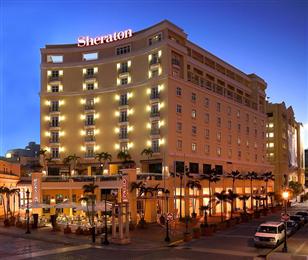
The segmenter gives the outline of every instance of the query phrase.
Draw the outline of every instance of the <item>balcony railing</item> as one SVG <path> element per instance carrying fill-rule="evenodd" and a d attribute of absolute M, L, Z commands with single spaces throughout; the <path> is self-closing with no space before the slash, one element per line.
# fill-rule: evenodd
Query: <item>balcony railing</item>
<path fill-rule="evenodd" d="M 48 80 L 49 78 L 49 82 L 58 81 L 60 81 L 60 76 L 59 75 L 57 76 L 49 76 Z"/>
<path fill-rule="evenodd" d="M 60 112 L 59 107 L 50 107 L 49 110 L 49 112 Z"/>
<path fill-rule="evenodd" d="M 84 77 L 86 79 L 90 79 L 95 78 L 95 74 L 89 73 L 91 74 L 85 74 Z"/>
<path fill-rule="evenodd" d="M 150 98 L 151 100 L 155 99 L 159 99 L 160 95 L 159 97 L 159 93 L 151 93 Z"/>
<path fill-rule="evenodd" d="M 128 118 L 121 118 L 120 116 L 119 121 L 120 123 L 124 122 L 128 122 Z"/>
<path fill-rule="evenodd" d="M 94 110 L 95 106 L 94 108 L 94 104 L 86 104 L 84 107 L 85 110 Z"/>
<path fill-rule="evenodd" d="M 120 133 L 119 135 L 119 139 L 127 139 L 128 138 L 128 134 L 126 133 Z"/>
<path fill-rule="evenodd" d="M 150 60 L 150 65 L 156 65 L 160 63 L 160 59 L 157 57 L 155 57 Z"/>
<path fill-rule="evenodd" d="M 130 73 L 129 72 L 129 71 L 128 67 L 123 67 L 119 69 L 118 72 L 120 74 Z"/>
<path fill-rule="evenodd" d="M 58 123 L 50 123 L 49 126 L 52 127 L 60 127 L 60 124 Z"/>
<path fill-rule="evenodd" d="M 50 138 L 49 143 L 59 143 L 60 142 L 59 139 L 51 139 Z"/>
<path fill-rule="evenodd" d="M 94 142 L 95 140 L 95 136 L 85 136 L 85 139 L 83 139 L 87 142 Z"/>
<path fill-rule="evenodd" d="M 43 182 L 87 182 L 92 182 L 93 180 L 98 182 L 111 181 L 117 181 L 122 179 L 122 175 L 121 174 L 117 174 L 115 175 L 100 175 L 88 176 L 84 175 L 68 176 L 43 176 L 42 179 Z"/>
<path fill-rule="evenodd" d="M 150 115 L 150 117 L 159 117 L 160 116 L 160 112 L 156 111 L 155 112 L 151 112 Z"/>
<path fill-rule="evenodd" d="M 126 100 L 120 100 L 119 102 L 119 106 L 123 106 L 128 105 L 128 101 Z"/>
<path fill-rule="evenodd" d="M 172 58 L 172 65 L 180 66 L 180 61 L 178 59 Z"/>
<path fill-rule="evenodd" d="M 85 126 L 91 126 L 95 125 L 95 121 L 86 121 L 85 124 Z"/>
<path fill-rule="evenodd" d="M 150 134 L 153 135 L 159 135 L 160 133 L 160 129 L 151 129 L 151 130 Z"/>

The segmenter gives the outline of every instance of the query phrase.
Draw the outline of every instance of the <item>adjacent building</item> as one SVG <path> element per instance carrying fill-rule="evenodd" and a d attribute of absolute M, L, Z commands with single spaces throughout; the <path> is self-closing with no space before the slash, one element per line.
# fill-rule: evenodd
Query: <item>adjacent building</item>
<path fill-rule="evenodd" d="M 305 184 L 304 165 L 303 133 L 303 125 L 299 122 L 296 121 L 293 109 L 292 107 L 287 107 L 283 101 L 282 103 L 267 103 L 266 109 L 268 118 L 266 135 L 267 141 L 266 145 L 267 147 L 267 160 L 274 166 L 275 184 L 275 191 L 280 192 L 287 182 L 291 181 L 295 181 Z"/>
<path fill-rule="evenodd" d="M 308 187 L 308 149 L 305 149 L 305 186 Z"/>

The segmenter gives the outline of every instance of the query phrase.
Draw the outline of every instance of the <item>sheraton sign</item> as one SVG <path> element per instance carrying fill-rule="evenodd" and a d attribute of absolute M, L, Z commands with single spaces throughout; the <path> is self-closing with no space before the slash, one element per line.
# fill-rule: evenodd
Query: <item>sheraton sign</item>
<path fill-rule="evenodd" d="M 101 44 L 114 42 L 120 40 L 132 37 L 132 30 L 130 29 L 126 29 L 128 30 L 112 33 L 114 34 L 111 34 L 99 36 L 93 38 L 88 36 L 82 36 L 78 37 L 78 47 L 82 47 L 99 45 Z"/>

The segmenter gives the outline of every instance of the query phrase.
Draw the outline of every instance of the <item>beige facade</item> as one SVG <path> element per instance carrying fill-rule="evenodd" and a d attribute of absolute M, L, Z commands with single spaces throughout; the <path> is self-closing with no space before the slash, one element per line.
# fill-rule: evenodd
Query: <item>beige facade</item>
<path fill-rule="evenodd" d="M 303 134 L 303 128 L 302 124 L 296 121 L 292 107 L 287 108 L 284 102 L 280 103 L 267 103 L 266 109 L 268 118 L 267 127 L 267 157 L 269 162 L 274 166 L 275 184 L 275 191 L 281 191 L 285 184 L 285 175 L 289 181 L 297 181 L 303 184 L 305 183 L 304 166 Z"/>
<path fill-rule="evenodd" d="M 128 150 L 140 171 L 150 172 L 174 171 L 175 161 L 185 161 L 191 172 L 201 172 L 205 169 L 217 167 L 226 173 L 234 170 L 264 172 L 268 170 L 269 166 L 266 161 L 265 134 L 266 129 L 265 98 L 266 82 L 255 74 L 246 74 L 189 41 L 185 32 L 180 28 L 168 21 L 164 21 L 147 29 L 137 32 L 130 38 L 88 47 L 79 47 L 75 44 L 63 45 L 47 45 L 41 51 L 41 147 L 48 150 L 55 166 L 61 166 L 63 157 L 74 154 L 80 157 L 79 167 L 90 165 L 96 162 L 94 158 L 95 153 L 103 151 L 111 153 L 113 158 L 109 168 L 111 172 L 117 172 L 117 167 L 111 167 L 118 160 L 116 154 L 121 150 Z M 140 154 L 143 149 L 151 146 L 154 153 L 150 160 Z"/>

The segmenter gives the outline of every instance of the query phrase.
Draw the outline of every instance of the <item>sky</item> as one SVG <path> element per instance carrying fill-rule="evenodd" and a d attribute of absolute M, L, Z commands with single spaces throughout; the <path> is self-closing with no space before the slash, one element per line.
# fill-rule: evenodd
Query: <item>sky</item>
<path fill-rule="evenodd" d="M 89 0 L 85 1 L 53 0 L 15 0 L 0 0 L 0 155 L 4 154 L 9 149 L 26 146 L 29 141 L 35 141 L 39 143 L 40 131 L 39 93 L 40 89 L 40 49 L 47 44 L 75 43 L 79 35 L 98 36 L 130 28 L 134 31 L 141 30 L 165 19 L 169 20 L 185 30 L 190 40 L 246 73 L 255 73 L 266 80 L 268 86 L 266 93 L 272 103 L 285 101 L 287 106 L 292 105 L 297 119 L 305 125 L 305 147 L 308 148 L 308 14 L 308 1 L 289 0 L 267 1 L 262 0 L 254 1 L 245 0 L 241 1 L 198 1 L 194 0 L 186 1 L 144 1 L 107 1 Z"/>

